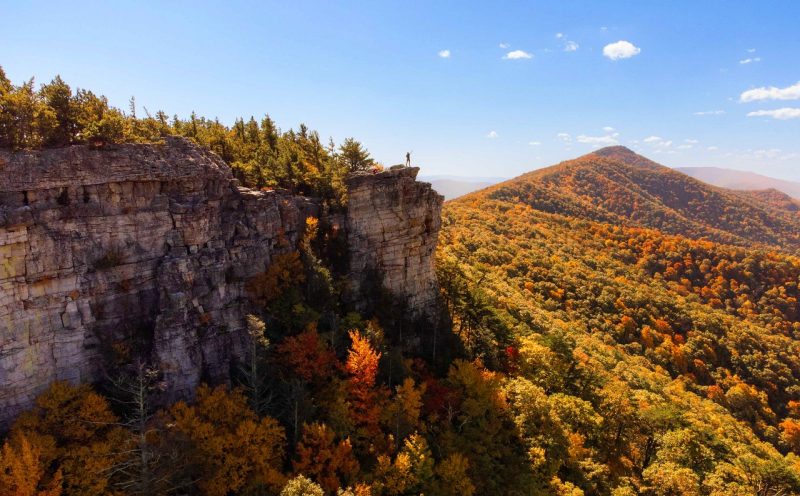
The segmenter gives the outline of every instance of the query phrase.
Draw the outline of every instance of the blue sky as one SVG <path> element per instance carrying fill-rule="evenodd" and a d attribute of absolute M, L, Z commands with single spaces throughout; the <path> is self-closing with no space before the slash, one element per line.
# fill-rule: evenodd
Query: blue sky
<path fill-rule="evenodd" d="M 399 163 L 408 149 L 425 173 L 507 177 L 586 153 L 599 146 L 618 142 L 669 166 L 715 166 L 746 169 L 800 181 L 800 1 L 775 1 L 569 2 L 224 2 L 29 2 L 0 0 L 0 63 L 15 83 L 33 76 L 41 83 L 60 73 L 68 83 L 106 94 L 113 104 L 125 108 L 132 94 L 140 107 L 186 116 L 192 111 L 230 123 L 237 116 L 270 114 L 284 130 L 303 122 L 338 141 L 351 135 L 364 142 L 376 158 L 387 164 Z"/>

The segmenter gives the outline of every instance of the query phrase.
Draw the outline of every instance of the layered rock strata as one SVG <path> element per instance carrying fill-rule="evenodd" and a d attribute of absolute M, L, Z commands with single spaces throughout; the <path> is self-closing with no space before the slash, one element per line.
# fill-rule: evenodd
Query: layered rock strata
<path fill-rule="evenodd" d="M 253 309 L 244 289 L 247 281 L 266 270 L 275 255 L 296 250 L 306 216 L 316 214 L 316 202 L 281 191 L 256 191 L 239 187 L 228 166 L 215 155 L 182 138 L 170 138 L 162 145 L 122 145 L 97 150 L 84 146 L 28 152 L 0 152 L 0 431 L 54 379 L 76 383 L 102 381 L 109 372 L 108 365 L 137 353 L 150 359 L 163 373 L 168 397 L 188 397 L 200 381 L 226 381 L 233 361 L 242 355 L 246 344 L 245 315 Z M 367 272 L 377 275 L 386 289 L 406 301 L 413 315 L 432 315 L 436 297 L 432 258 L 440 222 L 441 197 L 425 184 L 415 182 L 417 169 L 401 169 L 349 179 L 349 206 L 344 223 L 349 247 L 351 295 L 363 288 Z"/>
<path fill-rule="evenodd" d="M 124 145 L 98 151 L 81 146 L 34 152 L 0 153 L 0 413 L 6 420 L 30 405 L 34 397 L 53 379 L 67 380 L 75 383 L 102 380 L 107 372 L 100 367 L 132 353 L 145 353 L 160 366 L 171 395 L 183 396 L 203 379 L 225 379 L 230 361 L 243 347 L 243 316 L 248 310 L 243 286 L 249 278 L 265 270 L 274 254 L 293 250 L 303 227 L 307 202 L 280 191 L 258 192 L 238 187 L 228 167 L 216 156 L 182 139 L 172 138 L 164 145 Z"/>
<path fill-rule="evenodd" d="M 348 180 L 348 206 L 346 219 L 351 287 L 351 296 L 357 308 L 364 308 L 377 299 L 377 295 L 367 293 L 382 289 L 387 290 L 404 305 L 408 318 L 436 319 L 438 292 L 434 270 L 434 256 L 441 224 L 440 216 L 443 199 L 429 184 L 416 181 L 418 167 L 395 167 L 382 173 L 353 176 Z"/>

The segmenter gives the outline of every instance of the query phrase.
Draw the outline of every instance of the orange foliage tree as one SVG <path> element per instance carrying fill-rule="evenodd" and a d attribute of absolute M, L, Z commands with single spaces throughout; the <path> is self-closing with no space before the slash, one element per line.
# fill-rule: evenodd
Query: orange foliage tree
<path fill-rule="evenodd" d="M 49 467 L 40 479 L 56 481 L 61 475 L 53 467 L 61 467 L 64 488 L 67 494 L 96 495 L 115 494 L 111 475 L 116 465 L 123 460 L 119 447 L 124 445 L 131 435 L 118 425 L 119 420 L 112 412 L 106 399 L 93 391 L 86 385 L 76 387 L 64 382 L 56 381 L 37 399 L 35 408 L 22 414 L 13 426 L 9 437 L 13 446 L 22 453 L 29 442 L 29 464 L 33 453 L 37 454 L 41 467 Z"/>
<path fill-rule="evenodd" d="M 190 466 L 197 468 L 193 476 L 201 493 L 210 496 L 224 496 L 234 492 L 248 492 L 279 489 L 285 479 L 281 472 L 285 442 L 284 430 L 277 421 L 269 417 L 260 418 L 248 405 L 245 395 L 239 390 L 229 391 L 223 387 L 211 388 L 203 385 L 198 388 L 196 404 L 190 405 L 182 401 L 175 404 L 165 413 L 166 421 L 176 442 L 185 443 Z"/>
<path fill-rule="evenodd" d="M 348 375 L 347 382 L 348 401 L 350 405 L 350 416 L 356 427 L 356 438 L 365 440 L 374 438 L 380 431 L 378 426 L 382 408 L 383 391 L 375 387 L 379 362 L 381 355 L 372 346 L 367 338 L 363 336 L 356 330 L 351 330 L 349 335 L 352 342 L 345 365 L 345 369 Z"/>
<path fill-rule="evenodd" d="M 52 475 L 47 475 L 47 468 L 42 460 L 40 451 L 37 447 L 30 444 L 24 435 L 19 435 L 16 440 L 16 447 L 7 441 L 0 452 L 0 496 L 60 496 L 62 492 L 62 477 L 60 469 L 56 470 Z"/>
<path fill-rule="evenodd" d="M 297 457 L 293 464 L 295 472 L 299 474 L 305 474 L 320 484 L 322 488 L 331 493 L 351 482 L 358 472 L 359 465 L 353 454 L 350 440 L 346 439 L 335 442 L 336 435 L 327 425 L 318 423 L 304 425 L 303 437 L 296 447 Z"/>
<path fill-rule="evenodd" d="M 287 365 L 291 372 L 307 382 L 321 382 L 330 377 L 337 362 L 335 354 L 320 338 L 316 329 L 316 324 L 312 324 L 303 333 L 285 338 L 277 347 L 279 359 Z"/>

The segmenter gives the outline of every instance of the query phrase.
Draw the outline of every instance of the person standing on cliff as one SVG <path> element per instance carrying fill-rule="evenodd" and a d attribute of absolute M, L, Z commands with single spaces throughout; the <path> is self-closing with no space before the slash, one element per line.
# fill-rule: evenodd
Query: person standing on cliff
<path fill-rule="evenodd" d="M 406 155 L 406 157 L 405 166 L 410 167 L 411 165 L 411 152 L 407 152 Z"/>

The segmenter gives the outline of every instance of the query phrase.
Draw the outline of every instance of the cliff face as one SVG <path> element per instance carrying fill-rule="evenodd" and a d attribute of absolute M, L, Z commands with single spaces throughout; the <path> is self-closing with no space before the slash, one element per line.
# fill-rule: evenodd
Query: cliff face
<path fill-rule="evenodd" d="M 303 201 L 280 192 L 257 192 L 237 187 L 229 169 L 219 158 L 177 138 L 163 146 L 127 145 L 99 152 L 82 147 L 0 155 L 0 337 L 0 416 L 8 418 L 29 405 L 36 394 L 54 379 L 84 382 L 102 379 L 100 367 L 103 354 L 143 353 L 157 363 L 172 394 L 180 396 L 193 389 L 203 375 L 214 381 L 226 377 L 229 361 L 242 349 L 247 298 L 243 298 L 245 280 L 265 270 L 274 254 L 294 249 L 304 222 Z"/>
<path fill-rule="evenodd" d="M 379 297 L 374 293 L 382 287 L 404 304 L 409 318 L 435 319 L 438 292 L 434 272 L 434 255 L 441 223 L 440 215 L 443 199 L 428 183 L 416 182 L 419 168 L 401 167 L 376 174 L 353 176 L 348 181 L 348 206 L 346 222 L 349 256 L 351 295 L 357 308 L 365 309 Z"/>
<path fill-rule="evenodd" d="M 232 360 L 241 357 L 246 344 L 245 315 L 252 310 L 244 288 L 250 278 L 265 271 L 275 255 L 296 250 L 306 215 L 316 215 L 315 202 L 280 191 L 258 192 L 237 186 L 229 168 L 216 156 L 183 139 L 170 138 L 165 145 L 121 145 L 112 149 L 94 150 L 81 146 L 35 152 L 0 153 L 0 429 L 30 403 L 55 378 L 76 383 L 103 380 L 109 357 L 146 356 L 161 369 L 171 397 L 189 396 L 201 380 L 226 381 Z M 345 227 L 351 250 L 352 287 L 360 288 L 365 268 L 377 270 L 387 290 L 408 301 L 416 314 L 426 315 L 436 296 L 431 259 L 438 231 L 441 196 L 415 180 L 416 168 L 351 179 L 350 206 Z"/>

